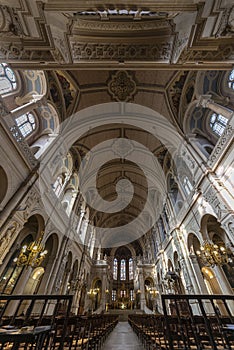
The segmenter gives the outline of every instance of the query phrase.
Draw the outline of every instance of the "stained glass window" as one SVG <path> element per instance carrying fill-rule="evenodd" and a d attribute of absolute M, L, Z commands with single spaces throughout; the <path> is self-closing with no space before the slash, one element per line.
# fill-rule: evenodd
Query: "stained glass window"
<path fill-rule="evenodd" d="M 13 91 L 14 90 L 17 88 L 16 78 L 14 73 L 12 69 L 5 63 L 0 63 L 0 94 L 2 94 Z"/>
<path fill-rule="evenodd" d="M 115 258 L 113 262 L 113 279 L 116 280 L 117 280 L 118 268 L 118 262 L 116 258 Z"/>
<path fill-rule="evenodd" d="M 54 191 L 57 197 L 59 197 L 60 194 L 63 186 L 63 181 L 62 176 L 58 176 L 53 186 Z"/>
<path fill-rule="evenodd" d="M 120 280 L 126 280 L 126 260 L 122 259 L 121 258 L 120 271 Z"/>
<path fill-rule="evenodd" d="M 233 69 L 230 74 L 228 80 L 228 87 L 234 90 L 234 69 Z"/>
<path fill-rule="evenodd" d="M 134 301 L 134 290 L 130 290 L 130 301 Z"/>
<path fill-rule="evenodd" d="M 36 124 L 34 115 L 30 112 L 27 113 L 22 115 L 15 119 L 16 123 L 20 130 L 23 136 L 26 137 L 32 133 L 35 129 L 36 128 Z"/>
<path fill-rule="evenodd" d="M 222 134 L 223 133 L 228 121 L 228 119 L 223 116 L 219 114 L 213 113 L 210 118 L 210 126 L 213 131 L 216 135 L 221 136 Z"/>
<path fill-rule="evenodd" d="M 131 257 L 129 260 L 129 280 L 132 280 L 134 278 L 133 267 L 133 260 Z"/>
<path fill-rule="evenodd" d="M 116 290 L 112 290 L 112 301 L 116 301 Z"/>
<path fill-rule="evenodd" d="M 183 186 L 185 190 L 186 194 L 187 194 L 189 195 L 193 188 L 193 187 L 188 177 L 186 176 L 184 176 L 183 181 Z"/>

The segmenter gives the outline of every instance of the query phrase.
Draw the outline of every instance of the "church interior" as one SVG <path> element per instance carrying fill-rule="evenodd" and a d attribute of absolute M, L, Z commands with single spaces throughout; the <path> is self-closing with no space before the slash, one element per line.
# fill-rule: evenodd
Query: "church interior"
<path fill-rule="evenodd" d="M 234 5 L 232 0 L 173 0 L 122 2 L 67 0 L 0 0 L 0 267 L 0 342 L 3 349 L 49 349 L 53 350 L 108 349 L 133 349 L 132 344 L 136 341 L 135 349 L 176 349 L 234 349 L 234 143 Z M 45 326 L 27 338 L 23 330 L 20 335 L 9 333 L 8 324 L 14 327 Z M 128 343 L 127 334 L 137 338 Z"/>

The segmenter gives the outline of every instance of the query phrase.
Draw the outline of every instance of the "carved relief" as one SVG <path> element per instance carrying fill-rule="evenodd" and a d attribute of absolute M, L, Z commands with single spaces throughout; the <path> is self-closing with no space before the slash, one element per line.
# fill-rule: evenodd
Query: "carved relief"
<path fill-rule="evenodd" d="M 72 53 L 74 61 L 84 60 L 102 60 L 106 59 L 111 60 L 142 60 L 144 59 L 154 61 L 159 61 L 164 60 L 169 61 L 171 54 L 172 42 L 168 41 L 153 45 L 121 44 L 109 44 L 95 43 L 71 42 Z"/>
<path fill-rule="evenodd" d="M 51 51 L 41 50 L 37 50 L 31 49 L 33 50 L 27 50 L 21 45 L 9 43 L 2 44 L 1 42 L 0 53 L 0 57 L 1 59 L 22 60 L 20 59 L 33 61 L 36 60 L 40 60 L 41 62 L 48 61 L 54 61 Z"/>
<path fill-rule="evenodd" d="M 218 218 L 219 221 L 221 221 L 224 215 L 225 217 L 229 212 L 229 211 L 227 207 L 219 200 L 218 196 L 218 192 L 215 188 L 211 187 L 209 187 L 209 188 L 203 195 L 205 201 L 209 203 L 216 214 Z"/>
<path fill-rule="evenodd" d="M 171 22 L 169 21 L 163 20 L 165 21 L 135 22 L 131 21 L 127 22 L 112 22 L 114 21 L 108 22 L 89 20 L 85 20 L 78 18 L 75 22 L 74 27 L 72 32 L 75 34 L 79 31 L 84 30 L 96 31 L 97 30 L 108 31 L 112 33 L 118 31 L 122 32 L 125 31 L 142 31 L 155 30 L 167 28 L 171 28 Z"/>
<path fill-rule="evenodd" d="M 225 147 L 233 137 L 234 128 L 230 125 L 228 125 L 225 129 L 222 135 L 219 139 L 208 161 L 208 166 L 212 167 L 213 165 L 217 160 L 220 154 L 222 154 L 223 151 Z"/>
<path fill-rule="evenodd" d="M 128 72 L 124 71 L 120 71 L 114 74 L 113 74 L 108 84 L 108 90 L 109 92 L 116 101 L 121 101 L 126 102 L 132 99 L 132 98 L 136 92 L 136 83 Z"/>
<path fill-rule="evenodd" d="M 186 36 L 182 37 L 177 37 L 176 41 L 175 41 L 173 50 L 172 59 L 173 63 L 176 63 L 178 60 L 180 55 L 186 46 L 189 38 L 187 37 L 189 36 Z"/>
<path fill-rule="evenodd" d="M 230 8 L 226 8 L 223 12 L 223 15 L 222 15 L 219 27 L 216 33 L 215 34 L 216 37 L 231 36 L 233 36 L 234 34 L 234 7 Z"/>
<path fill-rule="evenodd" d="M 5 256 L 8 252 L 11 246 L 15 239 L 16 234 L 19 229 L 20 225 L 18 222 L 13 222 L 6 230 L 1 236 L 0 245 L 0 264 L 1 264 Z"/>
<path fill-rule="evenodd" d="M 11 7 L 3 5 L 5 6 L 0 6 L 0 36 L 4 36 L 8 35 L 9 36 L 15 36 L 24 35 L 22 27 L 18 19 L 17 15 Z"/>
<path fill-rule="evenodd" d="M 34 167 L 38 164 L 38 162 L 34 156 L 34 155 L 31 150 L 21 133 L 20 130 L 17 125 L 14 125 L 10 127 L 10 131 L 12 134 L 12 135 L 18 144 L 20 148 L 20 149 L 28 162 L 29 162 L 30 165 Z"/>
<path fill-rule="evenodd" d="M 209 51 L 209 45 L 207 49 L 208 50 L 184 50 L 179 58 L 178 63 L 182 64 L 186 62 L 198 62 L 200 61 L 201 63 L 206 62 L 214 62 L 222 60 L 222 61 L 226 60 L 230 60 L 234 59 L 234 44 L 229 44 L 231 45 L 221 46 L 216 50 L 218 51 Z"/>
<path fill-rule="evenodd" d="M 181 72 L 177 77 L 177 78 L 173 83 L 169 89 L 168 94 L 168 95 L 170 102 L 171 107 L 176 117 L 179 115 L 180 104 L 182 91 L 184 87 L 185 82 L 188 75 L 188 72 Z"/>

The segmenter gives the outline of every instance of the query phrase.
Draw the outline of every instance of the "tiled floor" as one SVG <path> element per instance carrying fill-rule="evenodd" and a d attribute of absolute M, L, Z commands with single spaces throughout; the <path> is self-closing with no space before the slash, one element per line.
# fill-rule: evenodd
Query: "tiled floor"
<path fill-rule="evenodd" d="M 128 322 L 119 322 L 113 331 L 109 336 L 104 344 L 104 345 L 101 350 L 142 350 L 144 349 L 142 345 L 138 339 L 136 335 L 132 330 Z"/>

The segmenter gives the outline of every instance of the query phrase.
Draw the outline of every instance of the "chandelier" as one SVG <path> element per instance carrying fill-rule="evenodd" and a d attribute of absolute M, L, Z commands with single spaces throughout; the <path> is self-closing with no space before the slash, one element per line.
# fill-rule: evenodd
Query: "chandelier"
<path fill-rule="evenodd" d="M 96 289 L 90 289 L 87 293 L 91 299 L 92 298 L 95 297 L 99 292 L 99 288 L 94 288 Z"/>
<path fill-rule="evenodd" d="M 28 245 L 24 245 L 21 249 L 19 256 L 14 260 L 16 262 L 17 266 L 27 266 L 36 267 L 40 266 L 44 259 L 45 259 L 46 255 L 48 252 L 45 248 L 44 244 L 42 244 L 42 240 L 44 235 L 44 231 L 41 231 L 41 233 L 38 239 L 32 242 Z"/>
<path fill-rule="evenodd" d="M 200 247 L 200 250 L 196 251 L 197 255 L 206 266 L 211 267 L 217 266 L 221 266 L 228 263 L 229 261 L 228 253 L 226 248 L 224 244 L 216 244 L 207 240 L 205 241 L 204 241 Z"/>
<path fill-rule="evenodd" d="M 149 290 L 149 292 L 151 296 L 153 299 L 158 297 L 159 293 L 159 292 L 156 287 L 150 287 Z"/>

